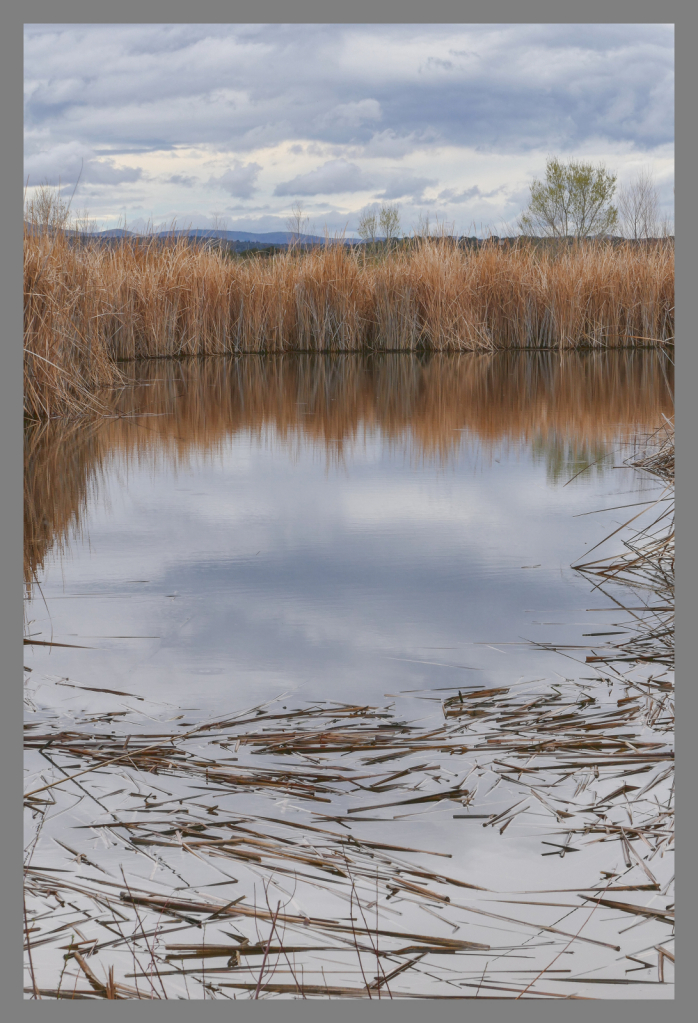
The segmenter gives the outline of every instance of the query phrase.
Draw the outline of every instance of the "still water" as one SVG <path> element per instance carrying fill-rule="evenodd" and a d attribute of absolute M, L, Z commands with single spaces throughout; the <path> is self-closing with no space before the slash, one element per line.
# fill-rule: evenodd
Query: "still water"
<path fill-rule="evenodd" d="M 46 489 L 49 508 L 32 512 L 56 530 L 33 555 L 40 585 L 26 611 L 36 638 L 87 644 L 92 650 L 33 647 L 36 669 L 117 685 L 147 699 L 179 701 L 195 687 L 197 707 L 205 714 L 222 699 L 244 705 L 302 685 L 305 696 L 373 700 L 400 688 L 494 682 L 503 672 L 535 670 L 535 653 L 485 647 L 530 639 L 576 642 L 589 623 L 573 612 L 588 603 L 588 584 L 569 567 L 619 523 L 626 510 L 574 517 L 653 496 L 651 481 L 620 465 L 635 443 L 671 413 L 671 396 L 657 355 L 646 353 L 601 355 L 522 355 L 444 357 L 421 361 L 413 356 L 215 360 L 192 363 L 151 363 L 138 367 L 139 386 L 125 393 L 124 408 L 143 413 L 88 431 L 53 428 L 28 441 L 28 488 Z"/>
<path fill-rule="evenodd" d="M 661 486 L 623 463 L 672 410 L 670 362 L 655 352 L 261 357 L 125 365 L 130 382 L 119 397 L 120 417 L 89 426 L 49 424 L 26 436 L 25 521 L 26 631 L 36 643 L 25 648 L 32 712 L 102 712 L 107 704 L 139 710 L 143 729 L 160 727 L 163 713 L 199 721 L 282 697 L 283 705 L 323 700 L 386 706 L 398 700 L 412 721 L 441 717 L 441 700 L 454 692 L 580 675 L 580 663 L 533 644 L 582 645 L 609 627 L 611 601 L 571 567 L 636 511 L 636 502 L 656 500 Z M 468 830 L 467 855 L 452 810 L 441 808 L 394 826 L 397 837 L 452 850 L 475 883 L 514 891 L 549 880 L 554 888 L 569 887 L 570 859 L 540 860 L 540 840 Z M 627 989 L 607 988 L 592 997 L 627 997 Z"/>

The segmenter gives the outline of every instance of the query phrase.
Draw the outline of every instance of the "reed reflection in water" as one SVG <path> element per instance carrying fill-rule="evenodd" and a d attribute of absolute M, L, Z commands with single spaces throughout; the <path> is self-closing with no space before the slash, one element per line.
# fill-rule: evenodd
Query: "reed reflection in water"
<path fill-rule="evenodd" d="M 534 456 L 545 460 L 550 482 L 569 478 L 571 466 L 587 472 L 602 472 L 615 442 L 653 430 L 663 415 L 673 415 L 672 360 L 662 351 L 627 351 L 605 352 L 533 352 L 478 354 L 284 355 L 148 361 L 129 365 L 134 383 L 111 397 L 115 418 L 67 423 L 59 420 L 28 428 L 25 434 L 24 572 L 26 585 L 40 572 L 48 552 L 62 547 L 76 528 L 111 455 L 184 465 L 192 455 L 213 457 L 233 435 L 244 431 L 261 441 L 271 428 L 277 445 L 316 444 L 331 462 L 342 461 L 349 445 L 378 430 L 386 444 L 408 448 L 412 458 L 445 465 L 465 443 L 478 444 L 485 453 L 499 446 L 530 446 Z"/>

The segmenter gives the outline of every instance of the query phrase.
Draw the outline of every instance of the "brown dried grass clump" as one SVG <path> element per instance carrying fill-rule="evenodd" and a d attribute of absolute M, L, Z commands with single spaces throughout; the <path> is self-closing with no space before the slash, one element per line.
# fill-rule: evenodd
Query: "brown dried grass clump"
<path fill-rule="evenodd" d="M 71 247 L 64 233 L 47 231 L 30 233 L 25 229 L 24 264 L 24 408 L 26 418 L 37 420 L 90 413 L 102 414 L 108 409 L 98 393 L 103 386 L 120 383 L 121 375 L 105 343 L 105 329 L 101 321 L 104 315 L 104 295 L 94 271 L 94 253 Z"/>
<path fill-rule="evenodd" d="M 236 259 L 186 241 L 128 240 L 116 247 L 78 243 L 60 232 L 26 230 L 25 235 L 25 406 L 28 417 L 38 419 L 95 409 L 98 388 L 119 381 L 115 360 L 251 352 L 316 351 L 489 351 L 501 348 L 554 348 L 662 344 L 673 339 L 674 253 L 670 242 L 645 247 L 583 243 L 558 249 L 490 244 L 469 251 L 446 239 L 427 239 L 368 260 L 365 253 L 336 243 L 307 252 L 289 251 L 270 258 Z"/>

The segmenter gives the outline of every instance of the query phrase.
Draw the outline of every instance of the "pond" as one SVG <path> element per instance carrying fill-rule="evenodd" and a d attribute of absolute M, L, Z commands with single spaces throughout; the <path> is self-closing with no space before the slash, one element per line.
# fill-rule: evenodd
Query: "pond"
<path fill-rule="evenodd" d="M 537 751 L 516 762 L 474 754 L 473 733 L 492 745 L 512 706 L 473 712 L 464 733 L 461 706 L 478 691 L 512 694 L 551 697 L 590 692 L 603 714 L 619 706 L 614 683 L 585 661 L 626 634 L 615 597 L 573 567 L 632 516 L 666 497 L 661 482 L 625 463 L 673 411 L 671 360 L 655 351 L 438 355 L 264 355 L 126 364 L 118 417 L 91 424 L 50 424 L 29 429 L 25 442 L 26 706 L 31 729 L 74 738 L 49 762 L 28 751 L 27 775 L 35 789 L 88 767 L 84 782 L 55 786 L 31 855 L 44 869 L 73 870 L 78 849 L 92 866 L 81 875 L 123 888 L 121 869 L 153 898 L 221 896 L 216 905 L 270 902 L 259 940 L 270 940 L 278 893 L 286 914 L 353 921 L 367 932 L 432 935 L 432 943 L 409 969 L 384 936 L 385 956 L 352 947 L 353 961 L 330 942 L 321 953 L 299 953 L 309 994 L 415 994 L 497 997 L 672 997 L 669 937 L 671 861 L 664 851 L 645 870 L 626 840 L 574 846 L 560 827 L 571 814 L 548 804 L 562 789 L 524 789 Z M 311 849 L 320 828 L 362 841 L 440 853 L 436 866 L 419 853 L 421 878 L 403 866 L 359 867 L 349 895 L 326 891 L 276 863 L 221 857 L 220 813 L 269 842 L 289 836 Z M 261 958 L 229 964 L 216 959 L 201 981 L 198 963 L 154 957 L 143 941 L 141 973 L 124 944 L 89 957 L 147 992 L 156 969 L 158 998 L 189 979 L 188 997 L 298 996 L 298 975 L 279 951 L 276 974 L 258 985 Z M 220 845 L 183 852 L 181 837 L 168 867 L 152 831 L 136 840 L 137 812 L 168 798 L 195 801 L 199 834 Z M 203 757 L 195 777 L 171 766 L 157 779 L 119 752 L 127 740 L 151 746 L 166 731 L 198 730 L 185 755 Z M 230 722 L 249 708 L 279 744 L 301 722 L 305 738 L 283 757 L 285 775 L 306 771 L 296 790 L 282 791 L 277 756 Z M 64 952 L 48 939 L 32 953 L 41 988 L 56 987 Z M 627 901 L 657 909 L 632 915 L 579 896 L 615 879 L 610 890 L 630 892 Z M 386 741 L 384 727 L 411 727 L 409 749 L 377 758 Z M 234 781 L 219 773 L 222 760 L 236 768 L 265 764 L 277 774 Z M 108 936 L 91 901 L 82 951 Z M 345 738 L 310 742 L 334 711 Z M 92 746 L 102 735 L 112 767 L 96 776 Z M 486 951 L 443 956 L 446 939 L 485 946 Z M 127 814 L 131 846 L 111 842 Z M 218 761 L 202 725 L 216 721 Z M 571 761 L 562 788 L 585 773 Z M 374 728 L 352 748 L 351 728 Z M 256 920 L 235 916 L 235 932 Z"/>

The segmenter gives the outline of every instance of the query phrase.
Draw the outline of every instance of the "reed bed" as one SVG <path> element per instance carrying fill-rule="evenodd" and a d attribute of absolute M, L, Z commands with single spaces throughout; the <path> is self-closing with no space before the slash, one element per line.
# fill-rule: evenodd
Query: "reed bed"
<path fill-rule="evenodd" d="M 669 242 L 645 247 L 585 243 L 557 251 L 524 245 L 502 247 L 494 243 L 470 251 L 446 240 L 429 240 L 368 260 L 364 252 L 335 244 L 302 253 L 291 251 L 274 257 L 238 260 L 188 243 L 129 242 L 115 247 L 73 244 L 65 234 L 24 231 L 25 316 L 25 414 L 34 420 L 101 410 L 101 390 L 120 381 L 119 360 L 258 352 L 399 351 L 491 351 L 502 348 L 556 348 L 662 345 L 673 340 L 674 247 Z"/>

